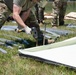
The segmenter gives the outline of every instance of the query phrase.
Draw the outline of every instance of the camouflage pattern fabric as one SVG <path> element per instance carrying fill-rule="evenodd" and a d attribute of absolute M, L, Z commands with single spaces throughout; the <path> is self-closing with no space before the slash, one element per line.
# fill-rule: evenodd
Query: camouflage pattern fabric
<path fill-rule="evenodd" d="M 67 0 L 54 0 L 53 5 L 53 11 L 52 9 L 54 18 L 52 20 L 52 24 L 53 26 L 56 25 L 54 26 L 60 25 L 64 25 L 64 18 L 67 6 Z"/>
<path fill-rule="evenodd" d="M 44 13 L 45 7 L 47 3 L 47 0 L 41 0 L 38 4 L 37 3 L 35 7 L 36 9 L 36 16 L 39 23 L 42 22 L 43 22 L 44 18 Z"/>
<path fill-rule="evenodd" d="M 0 29 L 2 27 L 6 20 L 7 20 L 8 16 L 11 12 L 7 7 L 2 0 L 0 0 Z"/>
<path fill-rule="evenodd" d="M 36 15 L 37 18 L 38 22 L 38 23 L 43 22 L 44 18 L 44 13 L 45 7 L 43 8 L 38 6 L 38 3 L 35 8 L 36 8 L 36 13 L 35 11 Z"/>

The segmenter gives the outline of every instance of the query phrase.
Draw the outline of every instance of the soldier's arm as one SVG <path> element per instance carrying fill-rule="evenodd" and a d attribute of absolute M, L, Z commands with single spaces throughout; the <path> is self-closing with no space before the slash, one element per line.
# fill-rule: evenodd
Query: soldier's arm
<path fill-rule="evenodd" d="M 27 34 L 31 34 L 31 30 L 24 22 L 24 20 L 26 20 L 28 16 L 30 11 L 30 9 L 25 13 L 22 14 L 22 18 L 19 14 L 21 13 L 22 8 L 18 6 L 15 4 L 13 4 L 13 17 L 16 22 L 22 27 L 23 27 L 23 28 Z M 27 13 L 28 15 L 26 15 Z"/>
<path fill-rule="evenodd" d="M 20 14 L 20 13 L 22 9 L 22 8 L 18 6 L 15 4 L 13 4 L 13 17 L 19 25 L 21 25 L 24 29 L 26 25 L 25 24 L 19 14 Z"/>

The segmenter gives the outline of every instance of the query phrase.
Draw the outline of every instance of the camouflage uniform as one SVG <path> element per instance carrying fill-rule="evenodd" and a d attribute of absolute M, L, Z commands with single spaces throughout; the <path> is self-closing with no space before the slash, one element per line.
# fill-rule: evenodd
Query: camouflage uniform
<path fill-rule="evenodd" d="M 7 7 L 3 1 L 4 0 L 0 0 L 0 28 L 1 28 L 7 19 L 11 12 Z"/>
<path fill-rule="evenodd" d="M 39 24 L 41 22 L 43 22 L 44 18 L 44 13 L 45 7 L 47 3 L 47 0 L 42 0 L 37 4 L 36 4 L 35 8 L 36 6 L 36 16 L 38 20 Z"/>
<path fill-rule="evenodd" d="M 53 5 L 53 15 L 54 17 L 52 21 L 52 26 L 63 25 L 64 25 L 64 18 L 66 10 L 67 4 L 67 0 L 54 0 Z"/>

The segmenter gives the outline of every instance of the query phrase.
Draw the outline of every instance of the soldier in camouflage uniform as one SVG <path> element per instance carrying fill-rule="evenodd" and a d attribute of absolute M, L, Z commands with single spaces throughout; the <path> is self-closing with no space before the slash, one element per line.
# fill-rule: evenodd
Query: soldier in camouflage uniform
<path fill-rule="evenodd" d="M 13 12 L 13 16 L 14 20 L 18 23 L 18 27 L 19 25 L 21 29 L 24 29 L 27 34 L 30 34 L 31 32 L 31 28 L 29 27 L 36 27 L 36 28 L 38 32 L 38 39 L 44 40 L 43 39 L 43 35 L 41 31 L 40 32 L 40 27 L 39 26 L 35 15 L 33 10 L 32 9 L 35 4 L 41 0 L 1 0 L 0 5 L 0 11 L 3 11 L 1 12 L 0 13 L 0 28 L 1 28 L 7 19 L 9 15 Z M 47 40 L 48 43 L 50 40 Z M 51 40 L 50 44 L 52 42 Z"/>
<path fill-rule="evenodd" d="M 31 9 L 36 3 L 40 1 L 41 0 L 1 0 L 0 3 L 0 10 L 3 12 L 0 12 L 0 16 L 1 14 L 0 19 L 0 29 L 5 22 L 7 18 L 12 12 L 13 10 L 13 17 L 14 19 L 18 24 L 20 26 L 24 29 L 27 34 L 29 34 L 31 32 L 31 28 L 30 28 L 24 23 L 28 17 L 30 13 Z M 8 7 L 8 8 L 7 9 L 7 7 Z"/>
<path fill-rule="evenodd" d="M 64 18 L 66 10 L 67 4 L 67 0 L 54 0 L 53 5 L 53 15 L 54 17 L 52 21 L 52 26 L 55 27 L 62 25 L 64 25 Z"/>

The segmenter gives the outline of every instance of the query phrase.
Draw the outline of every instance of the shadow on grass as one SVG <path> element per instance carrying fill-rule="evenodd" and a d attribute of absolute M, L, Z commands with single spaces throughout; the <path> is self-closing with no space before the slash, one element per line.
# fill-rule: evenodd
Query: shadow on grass
<path fill-rule="evenodd" d="M 21 49 L 34 47 L 36 46 L 36 42 L 34 41 L 24 39 L 18 40 L 17 39 L 14 41 L 24 46 L 21 47 Z"/>

